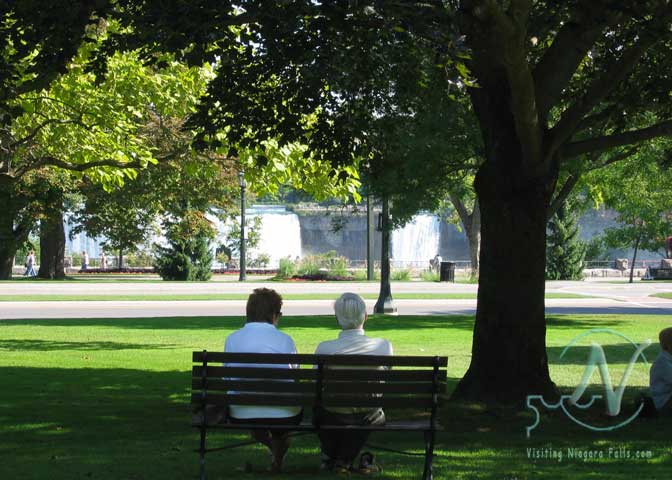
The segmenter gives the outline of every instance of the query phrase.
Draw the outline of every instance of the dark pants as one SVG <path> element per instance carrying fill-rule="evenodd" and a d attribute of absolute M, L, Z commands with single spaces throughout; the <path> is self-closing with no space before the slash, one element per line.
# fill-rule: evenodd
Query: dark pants
<path fill-rule="evenodd" d="M 350 465 L 365 444 L 370 432 L 366 431 L 322 430 L 318 431 L 322 452 L 330 458 Z M 385 415 L 382 409 L 378 409 L 360 413 L 346 414 L 332 412 L 318 407 L 314 412 L 316 424 L 333 425 L 385 425 Z"/>

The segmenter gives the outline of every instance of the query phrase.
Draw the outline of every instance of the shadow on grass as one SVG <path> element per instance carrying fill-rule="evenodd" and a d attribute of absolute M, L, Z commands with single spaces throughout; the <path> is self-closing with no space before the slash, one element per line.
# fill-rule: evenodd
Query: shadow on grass
<path fill-rule="evenodd" d="M 4 325 L 40 326 L 51 327 L 57 326 L 96 327 L 108 327 L 134 329 L 169 330 L 231 330 L 240 328 L 245 322 L 244 317 L 152 317 L 148 318 L 117 318 L 37 319 L 4 320 L 0 322 L 0 328 Z M 374 331 L 433 329 L 440 328 L 455 328 L 473 330 L 473 316 L 401 316 L 393 317 L 372 315 L 366 325 L 367 330 Z M 283 318 L 281 328 L 302 329 L 329 329 L 338 330 L 333 316 L 288 316 Z"/>
<path fill-rule="evenodd" d="M 0 326 L 5 325 L 58 326 L 100 326 L 131 329 L 174 330 L 230 330 L 240 328 L 245 322 L 245 317 L 158 317 L 136 318 L 72 318 L 1 320 Z M 411 316 L 407 315 L 391 316 L 371 315 L 366 325 L 366 330 L 381 332 L 392 330 L 457 329 L 472 331 L 474 326 L 474 315 Z M 616 327 L 623 324 L 624 320 L 613 318 L 577 318 L 573 316 L 547 316 L 547 324 L 550 328 L 567 329 Z M 324 328 L 338 330 L 333 316 L 283 316 L 282 327 L 296 329 Z"/>
<path fill-rule="evenodd" d="M 564 355 L 562 354 L 566 347 L 561 347 L 555 346 L 547 347 L 547 352 L 549 363 L 559 365 L 586 365 L 588 359 L 592 350 L 592 346 L 588 345 L 573 345 L 567 349 Z M 605 344 L 601 345 L 604 352 L 608 364 L 627 364 L 635 352 L 637 348 L 628 342 L 619 343 Z M 645 366 L 647 370 L 655 359 L 660 350 L 659 343 L 654 343 L 642 352 L 644 357 L 638 356 L 635 363 Z M 647 363 L 643 363 L 645 358 Z"/>
<path fill-rule="evenodd" d="M 198 457 L 193 451 L 198 446 L 198 433 L 189 427 L 190 413 L 188 399 L 190 376 L 188 371 L 146 371 L 138 369 L 93 369 L 0 367 L 0 377 L 5 387 L 0 398 L 0 450 L 4 454 L 0 469 L 0 478 L 14 478 L 21 471 L 21 478 L 63 480 L 75 478 L 91 478 L 103 480 L 188 479 L 197 477 Z M 531 424 L 532 416 L 529 412 L 488 409 L 476 405 L 448 403 L 442 412 L 442 421 L 447 430 L 438 437 L 435 464 L 435 478 L 480 479 L 516 478 L 534 480 L 589 478 L 609 480 L 629 480 L 636 474 L 641 478 L 663 480 L 671 468 L 669 434 L 670 421 L 638 422 L 616 432 L 597 434 L 578 427 L 556 413 L 543 413 L 542 423 L 531 439 L 525 439 L 525 426 Z M 267 473 L 268 454 L 259 446 L 209 454 L 206 463 L 210 480 L 240 478 L 259 479 L 282 478 L 339 478 L 319 471 L 318 441 L 313 435 L 294 439 L 284 475 L 272 477 Z M 550 448 L 604 449 L 620 447 L 652 451 L 653 461 L 609 461 L 594 463 L 577 460 L 558 461 L 529 459 L 527 448 Z M 376 453 L 386 472 L 375 478 L 414 479 L 421 477 L 422 459 L 382 451 Z M 373 434 L 370 444 L 422 452 L 422 434 Z M 216 432 L 208 437 L 211 446 L 248 439 L 245 433 Z M 248 476 L 239 470 L 248 461 L 253 463 L 256 472 Z"/>
<path fill-rule="evenodd" d="M 0 340 L 0 351 L 4 350 L 9 351 L 48 351 L 69 350 L 92 351 L 130 350 L 142 350 L 173 349 L 177 345 L 169 344 L 157 344 L 129 343 L 102 341 L 85 342 L 73 341 L 31 340 Z"/>

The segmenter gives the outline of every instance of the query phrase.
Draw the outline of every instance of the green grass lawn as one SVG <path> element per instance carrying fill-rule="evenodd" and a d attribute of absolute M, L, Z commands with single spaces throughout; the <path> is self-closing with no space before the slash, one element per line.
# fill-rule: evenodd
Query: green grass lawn
<path fill-rule="evenodd" d="M 242 318 L 193 318 L 79 319 L 2 320 L 0 324 L 0 479 L 97 479 L 122 480 L 196 478 L 198 433 L 189 427 L 190 409 L 188 402 L 192 350 L 221 350 L 225 336 L 242 325 Z M 438 438 L 435 479 L 631 479 L 635 475 L 642 479 L 667 480 L 672 469 L 671 420 L 638 421 L 614 432 L 594 433 L 577 426 L 560 414 L 542 412 L 540 424 L 527 440 L 524 429 L 534 421 L 531 412 L 449 402 L 442 411 L 442 421 L 448 430 Z M 670 324 L 669 316 L 570 315 L 548 317 L 548 352 L 552 378 L 567 393 L 578 383 L 591 340 L 604 344 L 613 381 L 617 386 L 633 349 L 624 339 L 604 333 L 582 340 L 560 359 L 563 348 L 574 337 L 593 328 L 612 328 L 638 342 L 648 338 L 655 340 L 660 329 Z M 463 316 L 390 317 L 372 316 L 367 326 L 368 334 L 388 338 L 399 355 L 448 355 L 451 388 L 464 373 L 469 363 L 473 317 Z M 258 446 L 207 455 L 208 479 L 266 479 L 267 453 Z M 312 352 L 320 341 L 336 337 L 335 319 L 329 317 L 284 317 L 280 328 L 294 338 L 300 352 Z M 283 475 L 274 478 L 337 478 L 318 471 L 317 439 L 311 435 L 295 439 Z M 376 478 L 403 479 L 420 478 L 423 459 L 379 451 L 378 456 L 386 471 Z M 373 434 L 370 443 L 421 451 L 421 435 Z M 648 367 L 638 362 L 628 383 L 625 411 L 637 391 L 648 384 Z M 602 452 L 607 458 L 590 461 L 567 457 L 568 450 Z M 211 434 L 211 446 L 224 441 L 246 440 L 246 434 Z M 528 458 L 529 454 L 563 451 L 563 459 Z M 259 472 L 245 475 L 238 469 L 249 460 Z M 650 362 L 658 352 L 656 342 L 644 352 Z M 593 422 L 610 424 L 600 412 L 590 414 Z M 629 452 L 631 459 L 608 458 L 612 453 Z M 634 458 L 640 451 L 651 452 L 651 459 Z"/>
<path fill-rule="evenodd" d="M 662 293 L 659 293 L 650 295 L 653 297 L 663 298 L 668 299 L 672 299 L 672 292 L 666 292 Z"/>
<path fill-rule="evenodd" d="M 37 295 L 0 295 L 0 302 L 70 301 L 185 301 L 202 300 L 206 301 L 219 300 L 247 300 L 249 294 L 177 294 L 167 293 L 165 294 L 99 294 L 55 295 L 51 294 Z M 429 299 L 436 300 L 459 299 L 476 299 L 476 293 L 398 293 L 393 296 L 398 300 L 412 300 Z M 314 294 L 282 294 L 284 300 L 335 300 L 340 294 L 320 293 Z M 585 295 L 566 293 L 547 293 L 545 297 L 551 299 L 588 298 L 593 298 Z M 360 295 L 366 299 L 378 299 L 378 294 L 365 294 Z"/>

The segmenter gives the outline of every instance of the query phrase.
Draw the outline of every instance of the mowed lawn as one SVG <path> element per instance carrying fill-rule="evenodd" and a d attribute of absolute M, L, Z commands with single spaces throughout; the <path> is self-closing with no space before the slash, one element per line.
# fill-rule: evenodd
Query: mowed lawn
<path fill-rule="evenodd" d="M 198 478 L 197 432 L 190 427 L 189 387 L 192 350 L 220 350 L 227 334 L 243 325 L 243 318 L 205 318 L 0 320 L 0 479 L 185 479 Z M 542 411 L 540 424 L 527 440 L 524 429 L 536 419 L 529 410 L 447 402 L 441 416 L 447 431 L 439 436 L 435 466 L 435 479 L 633 479 L 669 479 L 672 471 L 672 420 L 639 420 L 612 432 L 593 432 L 577 426 L 561 413 Z M 552 378 L 566 392 L 571 392 L 581 378 L 591 341 L 604 345 L 613 382 L 616 387 L 635 348 L 624 338 L 604 331 L 584 337 L 561 356 L 565 346 L 578 335 L 594 329 L 612 329 L 639 343 L 650 338 L 654 342 L 644 353 L 650 363 L 658 353 L 657 332 L 672 323 L 668 316 L 571 315 L 549 317 L 548 342 Z M 468 316 L 398 317 L 372 316 L 367 326 L 368 334 L 390 339 L 399 355 L 448 355 L 451 389 L 469 364 L 473 318 Z M 268 456 L 262 447 L 254 446 L 207 455 L 208 479 L 271 478 L 266 471 Z M 311 353 L 319 342 L 337 336 L 336 321 L 330 317 L 284 317 L 280 328 L 294 338 L 300 352 Z M 285 474 L 273 478 L 336 478 L 320 471 L 316 436 L 309 435 L 296 438 L 287 461 Z M 618 419 L 606 418 L 600 406 L 580 417 L 583 421 L 605 427 L 625 419 L 632 410 L 632 398 L 648 384 L 648 366 L 640 359 L 627 382 L 623 413 Z M 402 479 L 421 478 L 422 458 L 377 451 L 385 471 L 376 478 Z M 373 434 L 371 444 L 422 452 L 422 434 Z M 210 437 L 211 447 L 224 441 L 244 441 L 247 435 L 214 433 Z M 254 465 L 254 473 L 242 473 L 242 466 L 249 461 Z M 569 458 L 570 452 L 581 457 L 594 455 L 597 459 Z M 592 382 L 599 384 L 597 371 Z"/>

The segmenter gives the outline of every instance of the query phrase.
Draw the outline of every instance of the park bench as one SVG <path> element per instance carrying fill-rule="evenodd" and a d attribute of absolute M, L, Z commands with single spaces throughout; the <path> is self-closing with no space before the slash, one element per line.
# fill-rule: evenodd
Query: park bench
<path fill-rule="evenodd" d="M 225 409 L 230 405 L 299 406 L 304 408 L 304 419 L 301 424 L 273 425 L 230 423 L 226 417 L 217 423 L 211 425 L 204 413 L 192 425 L 200 430 L 200 478 L 205 479 L 205 453 L 242 446 L 251 442 L 227 445 L 216 448 L 206 448 L 206 434 L 209 429 L 246 430 L 276 428 L 299 432 L 316 432 L 320 429 L 419 432 L 424 434 L 424 480 L 431 480 L 435 432 L 443 429 L 438 422 L 438 407 L 446 388 L 447 357 L 410 356 L 331 355 L 230 353 L 201 351 L 193 353 L 191 404 L 204 412 L 209 408 Z M 343 426 L 320 424 L 305 417 L 311 417 L 312 409 L 317 407 L 383 407 L 388 420 L 385 425 L 371 426 Z M 293 364 L 302 368 L 269 368 L 278 364 Z M 399 409 L 406 420 L 397 420 L 392 413 Z M 258 364 L 247 366 L 221 366 L 230 364 Z"/>

